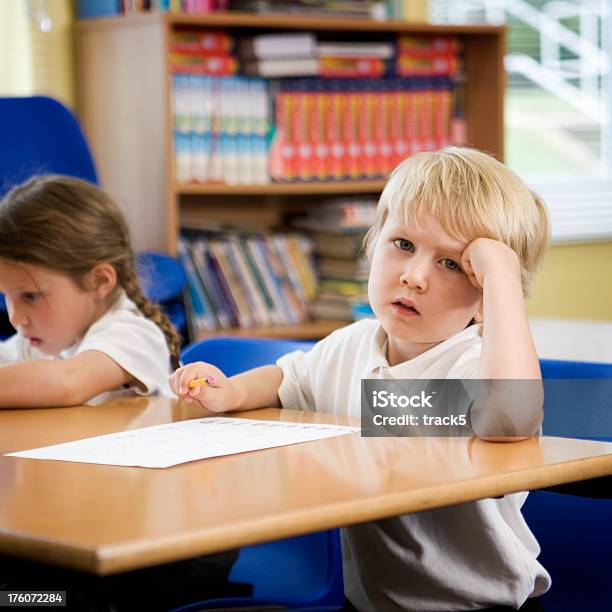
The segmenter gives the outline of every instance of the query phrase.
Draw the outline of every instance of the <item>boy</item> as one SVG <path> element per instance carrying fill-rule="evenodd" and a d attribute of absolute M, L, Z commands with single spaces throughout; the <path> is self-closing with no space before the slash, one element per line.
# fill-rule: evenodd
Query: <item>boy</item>
<path fill-rule="evenodd" d="M 366 250 L 370 260 L 369 299 L 377 320 L 362 321 L 338 330 L 317 344 L 309 353 L 294 352 L 279 359 L 276 366 L 267 366 L 228 379 L 210 364 L 196 363 L 177 370 L 170 381 L 174 390 L 188 401 L 197 401 L 212 411 L 243 410 L 266 406 L 282 406 L 356 416 L 360 414 L 361 379 L 540 379 L 539 365 L 524 310 L 524 297 L 548 244 L 549 224 L 544 204 L 509 169 L 484 153 L 471 149 L 450 147 L 439 152 L 414 155 L 396 167 L 381 196 L 375 222 L 366 239 Z M 344 528 L 342 536 L 346 596 L 358 611 L 411 611 L 540 609 L 535 598 L 549 588 L 551 578 L 536 559 L 540 549 L 519 512 L 527 494 L 520 493 Z M 540 426 L 541 411 L 535 408 L 527 413 L 503 442 L 535 434 Z M 187 389 L 190 380 L 213 375 L 217 386 Z M 488 415 L 469 415 L 474 430 Z"/>

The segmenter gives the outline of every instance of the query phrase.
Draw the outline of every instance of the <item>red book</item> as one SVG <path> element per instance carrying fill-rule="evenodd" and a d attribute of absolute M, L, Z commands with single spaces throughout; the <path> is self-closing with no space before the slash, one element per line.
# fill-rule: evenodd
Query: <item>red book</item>
<path fill-rule="evenodd" d="M 398 38 L 397 51 L 398 55 L 405 53 L 414 56 L 431 57 L 432 55 L 449 54 L 454 54 L 458 53 L 461 47 L 460 40 L 452 36 L 417 36 L 403 35 Z"/>
<path fill-rule="evenodd" d="M 177 31 L 172 34 L 171 47 L 173 51 L 185 53 L 211 54 L 215 55 L 226 54 L 231 51 L 233 44 L 233 39 L 227 32 L 217 31 L 202 31 L 198 32 L 188 31 Z"/>
<path fill-rule="evenodd" d="M 408 156 L 409 149 L 406 137 L 406 129 L 405 125 L 406 121 L 405 112 L 405 97 L 404 92 L 398 90 L 389 92 L 390 118 L 390 130 L 392 147 L 391 160 L 392 169 L 394 168 Z"/>
<path fill-rule="evenodd" d="M 300 91 L 295 93 L 295 103 L 293 115 L 293 131 L 295 139 L 296 147 L 295 169 L 297 178 L 307 181 L 313 178 L 312 171 L 313 147 L 309 135 L 309 93 Z"/>
<path fill-rule="evenodd" d="M 319 75 L 326 77 L 344 77 L 348 78 L 367 77 L 381 77 L 385 74 L 386 66 L 385 61 L 379 58 L 363 58 L 341 57 L 319 57 Z"/>
<path fill-rule="evenodd" d="M 377 150 L 376 160 L 377 174 L 386 177 L 391 169 L 391 160 L 392 148 L 390 140 L 390 126 L 389 97 L 387 92 L 382 91 L 375 94 L 375 120 L 374 125 L 376 146 Z"/>
<path fill-rule="evenodd" d="M 200 56 L 188 55 L 171 52 L 169 56 L 170 65 L 173 73 L 184 74 L 193 74 L 219 76 L 228 76 L 237 74 L 238 64 L 236 58 L 230 55 L 214 55 Z"/>
<path fill-rule="evenodd" d="M 310 94 L 310 104 L 309 123 L 310 135 L 313 148 L 313 160 L 312 171 L 313 177 L 319 180 L 324 180 L 328 179 L 329 149 L 325 136 L 326 99 L 324 93 L 320 92 L 314 92 Z"/>
<path fill-rule="evenodd" d="M 295 99 L 295 94 L 292 92 L 280 92 L 276 97 L 276 122 L 277 130 L 275 140 L 272 149 L 270 170 L 272 177 L 278 180 L 289 181 L 295 180 L 295 141 L 293 131 L 293 119 Z"/>
<path fill-rule="evenodd" d="M 447 89 L 437 89 L 432 92 L 433 112 L 433 139 L 435 148 L 442 148 L 450 144 L 451 101 L 451 92 Z"/>
<path fill-rule="evenodd" d="M 353 92 L 348 92 L 343 95 L 344 100 L 343 121 L 343 134 L 346 150 L 346 156 L 345 175 L 352 179 L 356 179 L 360 178 L 360 160 L 362 152 L 358 129 L 359 125 L 359 93 Z"/>
<path fill-rule="evenodd" d="M 398 75 L 403 77 L 416 76 L 443 75 L 452 75 L 458 73 L 459 64 L 458 59 L 452 55 L 434 55 L 430 57 L 415 57 L 411 55 L 401 54 L 396 57 L 396 71 Z"/>
<path fill-rule="evenodd" d="M 331 107 L 328 124 L 328 141 L 330 144 L 331 178 L 338 180 L 344 179 L 345 174 L 345 163 L 346 149 L 342 134 L 343 116 L 343 100 L 344 94 L 341 92 L 332 92 L 329 96 Z"/>
<path fill-rule="evenodd" d="M 417 96 L 417 92 L 413 90 L 402 91 L 404 97 L 405 139 L 408 146 L 407 155 L 410 155 L 417 151 L 421 148 L 419 140 L 418 126 L 417 117 L 419 104 L 419 100 Z"/>
<path fill-rule="evenodd" d="M 376 152 L 376 145 L 374 141 L 374 124 L 375 98 L 373 92 L 364 92 L 360 94 L 360 111 L 359 134 L 362 150 L 362 158 L 361 175 L 368 178 L 373 178 L 376 174 L 375 158 Z"/>

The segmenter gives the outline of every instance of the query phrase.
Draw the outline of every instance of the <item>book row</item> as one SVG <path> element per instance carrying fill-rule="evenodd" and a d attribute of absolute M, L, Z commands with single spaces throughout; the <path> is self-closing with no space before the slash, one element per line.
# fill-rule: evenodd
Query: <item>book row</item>
<path fill-rule="evenodd" d="M 169 61 L 172 72 L 178 74 L 200 74 L 212 76 L 234 76 L 240 71 L 245 75 L 260 76 L 270 78 L 316 76 L 324 78 L 340 78 L 438 76 L 453 76 L 461 71 L 461 44 L 458 38 L 450 36 L 400 36 L 393 42 L 354 42 L 319 40 L 313 32 L 264 34 L 236 39 L 226 31 L 192 30 L 179 30 L 172 33 Z"/>
<path fill-rule="evenodd" d="M 299 234 L 242 234 L 231 232 L 205 232 L 185 231 L 179 241 L 178 256 L 186 272 L 188 283 L 187 297 L 192 333 L 196 334 L 221 328 L 293 325 L 305 322 L 309 318 L 308 305 L 315 295 L 317 282 L 312 259 L 312 247 L 307 238 Z"/>
<path fill-rule="evenodd" d="M 383 178 L 401 161 L 417 151 L 434 150 L 456 142 L 455 134 L 460 133 L 453 128 L 453 91 L 448 78 L 432 79 L 396 79 L 373 82 L 349 81 L 345 87 L 338 87 L 332 91 L 283 88 L 275 97 L 275 132 L 270 155 L 270 174 L 275 181 L 337 180 Z"/>
<path fill-rule="evenodd" d="M 450 144 L 462 144 L 461 114 L 456 107 L 452 82 L 445 78 L 321 80 L 317 79 L 281 80 L 274 89 L 263 79 L 240 77 L 214 77 L 174 75 L 172 80 L 175 169 L 177 182 L 219 182 L 229 184 L 261 184 L 271 181 L 340 180 L 385 177 L 401 161 L 417 151 L 434 150 Z"/>

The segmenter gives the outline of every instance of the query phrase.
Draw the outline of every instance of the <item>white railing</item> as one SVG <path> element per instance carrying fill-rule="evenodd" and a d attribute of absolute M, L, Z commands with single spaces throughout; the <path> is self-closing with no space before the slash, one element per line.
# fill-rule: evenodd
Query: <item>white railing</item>
<path fill-rule="evenodd" d="M 519 74 L 571 105 L 588 117 L 600 123 L 606 121 L 601 92 L 601 78 L 607 74 L 609 69 L 608 55 L 600 46 L 600 35 L 606 34 L 609 3 L 601 0 L 583 0 L 576 2 L 560 0 L 551 0 L 538 9 L 525 0 L 467 0 L 460 2 L 450 0 L 445 3 L 448 21 L 463 22 L 470 21 L 470 14 L 477 11 L 488 23 L 505 23 L 509 16 L 536 30 L 539 44 L 539 58 L 534 58 L 528 54 L 516 51 L 506 57 L 505 66 L 509 73 Z M 562 19 L 578 18 L 579 31 L 575 32 L 563 24 Z M 568 51 L 576 57 L 563 59 L 563 50 Z"/>

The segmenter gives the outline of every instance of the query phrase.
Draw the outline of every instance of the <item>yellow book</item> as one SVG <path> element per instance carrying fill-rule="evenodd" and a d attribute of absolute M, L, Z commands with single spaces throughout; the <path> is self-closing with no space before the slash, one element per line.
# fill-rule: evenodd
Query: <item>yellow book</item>
<path fill-rule="evenodd" d="M 428 22 L 428 0 L 403 0 L 402 14 L 405 21 L 416 22 Z"/>

